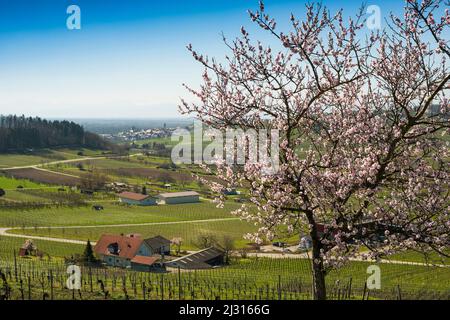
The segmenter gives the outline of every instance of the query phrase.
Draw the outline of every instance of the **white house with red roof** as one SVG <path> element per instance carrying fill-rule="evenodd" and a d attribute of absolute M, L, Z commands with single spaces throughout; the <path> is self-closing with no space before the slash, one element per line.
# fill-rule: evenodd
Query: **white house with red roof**
<path fill-rule="evenodd" d="M 157 269 L 162 267 L 161 263 L 157 263 L 161 260 L 161 255 L 170 254 L 170 241 L 160 236 L 143 240 L 140 235 L 136 234 L 122 235 L 103 234 L 97 242 L 94 248 L 94 252 L 103 263 L 109 266 L 126 268 L 130 268 L 134 270 L 145 271 L 150 271 L 153 269 Z"/>
<path fill-rule="evenodd" d="M 151 256 L 152 252 L 150 247 L 139 236 L 131 235 L 119 235 L 103 234 L 94 247 L 94 251 L 101 260 L 106 264 L 110 266 L 123 267 L 131 267 L 131 261 L 138 256 L 147 257 Z"/>

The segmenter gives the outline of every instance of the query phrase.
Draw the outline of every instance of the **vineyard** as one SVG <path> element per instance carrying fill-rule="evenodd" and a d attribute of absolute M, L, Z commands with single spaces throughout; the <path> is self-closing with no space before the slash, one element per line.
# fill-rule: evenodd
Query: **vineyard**
<path fill-rule="evenodd" d="M 311 289 L 309 261 L 299 259 L 281 259 L 253 258 L 233 261 L 230 266 L 211 270 L 186 272 L 174 269 L 164 273 L 144 273 L 119 269 L 81 267 L 81 290 L 66 290 L 66 283 L 69 276 L 66 265 L 60 261 L 1 261 L 0 268 L 3 283 L 1 294 L 9 299 L 148 299 L 155 300 L 190 299 L 213 300 L 219 299 L 286 300 L 311 299 Z M 331 299 L 450 299 L 450 291 L 448 280 L 448 269 L 399 265 L 382 264 L 382 289 L 369 291 L 365 285 L 367 263 L 353 263 L 348 267 L 330 274 L 327 285 Z"/>
<path fill-rule="evenodd" d="M 271 299 L 296 300 L 311 299 L 311 268 L 309 259 L 280 257 L 276 258 L 258 257 L 258 253 L 245 251 L 253 246 L 242 235 L 255 231 L 256 226 L 238 219 L 229 213 L 241 206 L 230 198 L 222 209 L 206 199 L 194 204 L 143 207 L 120 204 L 115 193 L 99 192 L 88 196 L 74 189 L 60 185 L 64 180 L 73 178 L 58 173 L 82 176 L 77 162 L 44 166 L 55 173 L 26 168 L 14 170 L 25 175 L 12 178 L 9 171 L 8 176 L 0 176 L 0 187 L 6 191 L 0 202 L 0 227 L 4 233 L 0 236 L 0 298 L 20 300 L 25 299 L 137 299 L 141 300 L 194 299 L 208 300 L 223 299 Z M 231 238 L 236 249 L 229 265 L 208 270 L 186 271 L 169 268 L 166 272 L 139 272 L 126 269 L 81 266 L 82 274 L 80 291 L 66 289 L 68 261 L 82 254 L 88 239 L 95 243 L 105 233 L 112 234 L 139 234 L 145 238 L 161 235 L 169 239 L 182 238 L 181 251 L 198 250 L 197 239 L 203 235 L 212 235 L 218 239 Z M 380 290 L 369 290 L 366 285 L 367 268 L 371 263 L 354 261 L 343 268 L 330 273 L 326 279 L 330 299 L 450 299 L 450 268 L 410 264 L 380 263 L 382 286 Z M 158 158 L 138 156 L 121 159 L 98 159 L 81 162 L 85 168 L 95 167 L 108 175 L 111 181 L 125 181 L 134 185 L 147 185 L 150 192 L 158 193 L 162 187 L 156 181 L 160 172 L 165 172 L 176 180 L 183 176 L 183 185 L 179 180 L 173 184 L 172 191 L 190 187 L 198 190 L 199 186 L 186 176 L 187 168 L 179 168 L 175 171 L 159 168 L 167 163 Z M 391 260 L 425 263 L 430 262 L 450 265 L 450 260 L 441 260 L 434 256 L 427 260 L 411 252 L 394 255 Z M 46 237 L 33 240 L 42 254 L 38 257 L 18 257 L 18 251 L 28 237 Z M 282 240 L 294 246 L 298 241 L 298 234 Z M 75 157 L 75 151 L 67 150 L 59 152 Z M 102 211 L 93 210 L 93 205 L 101 205 Z M 97 154 L 85 149 L 84 154 Z"/>
<path fill-rule="evenodd" d="M 48 208 L 40 209 L 30 208 L 19 213 L 15 210 L 2 209 L 0 216 L 0 226 L 9 227 L 26 225 L 26 227 L 43 226 L 69 226 L 92 225 L 96 226 L 129 223 L 133 224 L 144 223 L 197 220 L 215 219 L 222 218 L 233 218 L 228 211 L 237 209 L 238 205 L 230 203 L 222 209 L 209 202 L 166 206 L 136 207 L 124 205 L 119 203 L 102 203 L 104 210 L 100 212 L 93 211 L 91 206 L 88 205 L 75 207 L 63 206 L 56 208 Z M 105 196 L 104 197 L 90 198 L 92 202 L 111 199 Z"/>

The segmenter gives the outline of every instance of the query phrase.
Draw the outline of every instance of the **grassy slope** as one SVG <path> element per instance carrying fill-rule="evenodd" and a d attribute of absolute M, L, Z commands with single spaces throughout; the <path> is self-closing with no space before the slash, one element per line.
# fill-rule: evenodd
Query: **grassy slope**
<path fill-rule="evenodd" d="M 73 208 L 69 207 L 47 208 L 18 212 L 14 210 L 2 210 L 0 213 L 0 226 L 20 226 L 24 225 L 29 227 L 40 226 L 100 225 L 111 224 L 133 224 L 151 222 L 159 222 L 224 218 L 232 217 L 229 212 L 238 206 L 234 204 L 229 204 L 224 209 L 216 208 L 214 204 L 209 202 L 193 204 L 166 205 L 142 207 L 136 206 L 128 206 L 112 203 L 102 203 L 105 209 L 102 211 L 95 211 L 90 206 Z"/>
<path fill-rule="evenodd" d="M 34 242 L 38 249 L 53 257 L 60 257 L 69 256 L 74 254 L 83 252 L 84 246 L 76 244 L 54 242 L 50 241 L 36 240 Z M 16 253 L 23 244 L 26 239 L 0 236 L 0 260 L 8 260 L 12 259 L 12 255 L 15 249 Z"/>
<path fill-rule="evenodd" d="M 245 222 L 238 220 L 230 220 L 228 221 L 215 221 L 188 223 L 152 225 L 144 226 L 108 227 L 51 229 L 47 228 L 41 229 L 23 229 L 12 230 L 13 233 L 17 233 L 53 237 L 84 240 L 97 240 L 103 233 L 121 234 L 136 233 L 141 235 L 146 238 L 161 235 L 169 239 L 176 237 L 181 237 L 183 241 L 182 249 L 193 250 L 198 249 L 196 245 L 196 240 L 199 235 L 214 235 L 219 241 L 225 236 L 231 237 L 234 240 L 237 247 L 244 247 L 248 242 L 243 237 L 244 234 L 255 231 L 255 227 Z"/>
<path fill-rule="evenodd" d="M 395 254 L 390 256 L 389 259 L 403 261 L 407 261 L 423 263 L 445 264 L 450 265 L 450 258 L 445 257 L 441 257 L 437 254 L 433 252 L 426 256 L 420 253 L 412 251 L 406 251 L 401 253 Z M 445 253 L 450 254 L 450 249 Z M 449 277 L 450 279 L 450 274 Z"/>
<path fill-rule="evenodd" d="M 0 154 L 0 169 L 8 167 L 37 165 L 49 162 L 79 158 L 81 157 L 76 154 L 82 150 L 85 156 L 92 156 L 101 155 L 101 151 L 97 150 L 83 149 L 74 148 L 74 149 L 65 148 L 63 149 L 41 149 L 30 152 L 24 153 L 18 153 Z"/>
<path fill-rule="evenodd" d="M 21 186 L 25 188 L 38 188 L 47 187 L 46 185 L 37 183 L 27 180 L 23 179 L 19 179 L 9 178 L 4 176 L 0 176 L 0 188 L 4 189 L 5 190 L 15 189 L 18 187 L 16 186 Z"/>

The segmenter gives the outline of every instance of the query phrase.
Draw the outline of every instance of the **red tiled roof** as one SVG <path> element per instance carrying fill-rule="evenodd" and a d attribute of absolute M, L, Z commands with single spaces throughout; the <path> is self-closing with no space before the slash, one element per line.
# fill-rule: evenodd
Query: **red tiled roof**
<path fill-rule="evenodd" d="M 94 248 L 95 253 L 105 255 L 114 256 L 118 256 L 123 258 L 132 259 L 135 255 L 139 248 L 143 242 L 142 238 L 136 237 L 130 237 L 119 235 L 113 235 L 103 234 L 99 240 L 96 244 Z M 118 248 L 118 254 L 112 254 L 108 249 L 109 245 L 114 245 L 117 244 Z"/>
<path fill-rule="evenodd" d="M 131 262 L 144 265 L 149 265 L 149 266 L 154 264 L 155 262 L 159 260 L 159 258 L 157 257 L 141 256 L 137 255 L 139 256 L 135 256 L 131 261 Z"/>
<path fill-rule="evenodd" d="M 146 199 L 150 197 L 149 195 L 145 195 L 137 193 L 129 192 L 123 192 L 119 194 L 118 193 L 118 197 L 128 199 L 137 201 L 141 201 Z"/>

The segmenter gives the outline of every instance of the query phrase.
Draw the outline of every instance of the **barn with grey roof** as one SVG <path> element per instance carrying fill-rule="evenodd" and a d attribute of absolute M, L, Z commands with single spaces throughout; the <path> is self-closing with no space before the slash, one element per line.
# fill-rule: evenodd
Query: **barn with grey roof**
<path fill-rule="evenodd" d="M 163 193 L 162 193 L 157 196 L 161 202 L 165 203 L 166 204 L 174 204 L 191 203 L 195 203 L 200 201 L 199 198 L 199 193 L 198 193 L 194 191 L 187 191 L 183 192 Z"/>
<path fill-rule="evenodd" d="M 218 248 L 214 247 L 211 247 L 204 249 L 170 261 L 165 264 L 169 267 L 184 269 L 207 269 L 222 265 L 224 261 L 224 251 Z"/>

